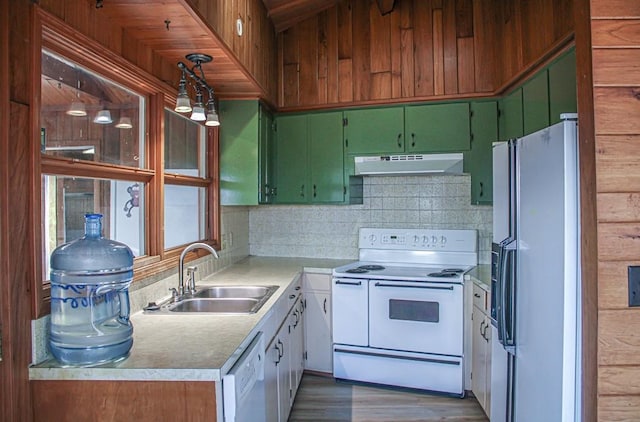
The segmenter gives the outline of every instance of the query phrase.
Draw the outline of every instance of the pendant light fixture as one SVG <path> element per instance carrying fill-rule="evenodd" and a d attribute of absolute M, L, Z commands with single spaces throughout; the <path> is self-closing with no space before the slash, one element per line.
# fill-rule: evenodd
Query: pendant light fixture
<path fill-rule="evenodd" d="M 67 110 L 66 114 L 76 117 L 83 117 L 87 115 L 86 108 L 84 103 L 80 101 L 79 93 L 80 89 L 80 81 L 78 77 L 77 83 L 76 94 L 76 98 L 72 102 L 70 108 Z"/>
<path fill-rule="evenodd" d="M 178 66 L 182 73 L 178 89 L 175 111 L 181 113 L 185 113 L 192 112 L 190 118 L 195 121 L 206 121 L 204 125 L 211 126 L 219 126 L 220 124 L 218 115 L 215 109 L 215 101 L 213 88 L 206 81 L 204 73 L 201 65 L 213 61 L 212 57 L 208 55 L 200 53 L 187 54 L 185 58 L 195 64 L 190 68 L 184 62 L 178 62 Z M 194 89 L 196 94 L 196 101 L 192 108 L 187 90 L 187 74 L 193 82 L 191 85 Z M 208 98 L 204 101 L 205 94 Z"/>
<path fill-rule="evenodd" d="M 131 119 L 128 117 L 120 117 L 119 121 L 118 122 L 115 126 L 116 128 L 123 129 L 130 129 L 133 127 L 132 124 Z"/>
<path fill-rule="evenodd" d="M 101 124 L 111 124 L 113 121 L 111 117 L 110 111 L 106 109 L 103 109 L 98 112 L 93 121 L 94 123 Z"/>

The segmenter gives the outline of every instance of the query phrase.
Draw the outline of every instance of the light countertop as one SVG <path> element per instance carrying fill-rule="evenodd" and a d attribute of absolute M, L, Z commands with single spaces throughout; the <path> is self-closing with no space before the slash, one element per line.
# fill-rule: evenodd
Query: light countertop
<path fill-rule="evenodd" d="M 91 368 L 63 367 L 55 360 L 49 360 L 30 368 L 30 379 L 83 380 L 141 380 L 186 381 L 218 381 L 231 367 L 261 327 L 273 306 L 296 276 L 302 271 L 331 274 L 331 269 L 353 260 L 339 260 L 291 258 L 249 257 L 197 283 L 198 285 L 251 284 L 280 286 L 257 313 L 246 315 L 191 315 L 187 314 L 173 315 L 151 315 L 138 312 L 130 316 L 134 328 L 132 348 L 128 357 L 122 361 Z"/>
<path fill-rule="evenodd" d="M 487 291 L 490 291 L 491 287 L 491 265 L 487 264 L 482 264 L 475 267 L 466 274 L 474 280 L 474 282 Z"/>

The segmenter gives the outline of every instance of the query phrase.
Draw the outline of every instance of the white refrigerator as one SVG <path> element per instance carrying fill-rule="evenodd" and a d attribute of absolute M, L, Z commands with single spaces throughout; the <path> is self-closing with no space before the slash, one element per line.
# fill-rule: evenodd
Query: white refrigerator
<path fill-rule="evenodd" d="M 492 332 L 491 395 L 490 413 L 492 422 L 572 422 L 580 420 L 580 255 L 577 122 L 575 114 L 564 114 L 561 122 L 527 136 L 505 142 L 495 142 L 493 148 L 493 196 L 492 295 L 491 311 L 493 323 Z"/>

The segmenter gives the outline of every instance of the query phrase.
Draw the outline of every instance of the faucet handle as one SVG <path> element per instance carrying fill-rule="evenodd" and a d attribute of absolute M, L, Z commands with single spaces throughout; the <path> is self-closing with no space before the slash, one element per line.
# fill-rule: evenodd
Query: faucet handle
<path fill-rule="evenodd" d="M 178 290 L 177 292 L 176 288 L 169 288 L 168 290 L 171 292 L 172 296 L 171 300 L 174 302 L 176 301 L 179 295 Z"/>
<path fill-rule="evenodd" d="M 195 293 L 196 290 L 195 273 L 197 270 L 197 266 L 191 266 L 187 267 L 187 279 L 186 288 L 191 294 Z"/>

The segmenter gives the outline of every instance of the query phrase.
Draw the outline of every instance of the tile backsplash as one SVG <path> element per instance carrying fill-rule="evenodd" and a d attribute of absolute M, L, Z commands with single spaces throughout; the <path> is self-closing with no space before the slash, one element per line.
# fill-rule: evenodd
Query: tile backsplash
<path fill-rule="evenodd" d="M 314 205 L 289 206 L 279 205 L 251 207 L 249 213 L 249 249 L 251 255 L 268 256 L 326 258 L 345 259 L 358 258 L 358 231 L 360 227 L 443 229 L 478 229 L 479 247 L 479 263 L 490 263 L 492 228 L 492 206 L 470 205 L 471 178 L 468 174 L 459 175 L 387 176 L 364 177 L 363 186 L 363 205 Z"/>

